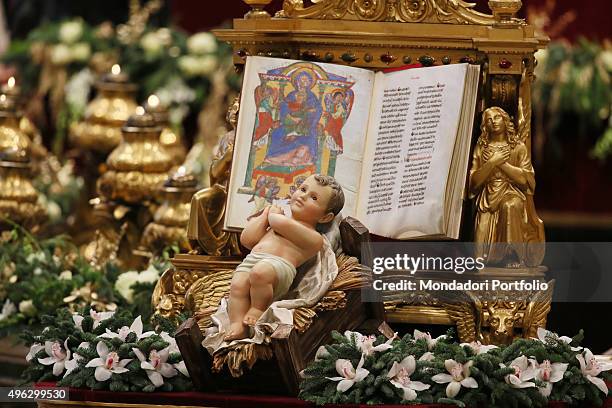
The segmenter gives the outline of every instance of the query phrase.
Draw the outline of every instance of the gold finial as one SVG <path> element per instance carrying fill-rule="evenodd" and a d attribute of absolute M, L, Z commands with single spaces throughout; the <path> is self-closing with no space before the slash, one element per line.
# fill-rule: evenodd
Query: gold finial
<path fill-rule="evenodd" d="M 243 2 L 250 6 L 253 9 L 246 14 L 245 13 L 244 19 L 264 18 L 271 18 L 270 14 L 263 9 L 273 1 L 271 0 L 243 0 Z"/>
<path fill-rule="evenodd" d="M 524 20 L 516 18 L 516 14 L 522 7 L 522 0 L 489 0 L 488 5 L 492 12 L 496 22 L 495 22 L 494 26 L 501 28 L 515 28 L 523 24 Z"/>

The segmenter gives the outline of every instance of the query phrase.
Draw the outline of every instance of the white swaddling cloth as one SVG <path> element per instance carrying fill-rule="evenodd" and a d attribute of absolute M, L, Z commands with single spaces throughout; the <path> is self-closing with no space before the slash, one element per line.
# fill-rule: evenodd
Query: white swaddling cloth
<path fill-rule="evenodd" d="M 267 342 L 267 337 L 280 325 L 291 327 L 293 323 L 293 309 L 301 307 L 312 307 L 325 295 L 338 273 L 338 269 L 335 254 L 328 240 L 324 237 L 324 243 L 319 253 L 304 265 L 300 267 L 296 282 L 283 299 L 273 302 L 267 310 L 261 315 L 253 329 L 251 337 L 233 341 L 229 343 L 223 340 L 230 325 L 229 317 L 227 311 L 227 298 L 223 298 L 218 309 L 211 317 L 214 325 L 207 329 L 202 344 L 211 354 L 219 350 L 238 343 L 252 343 L 261 344 Z"/>

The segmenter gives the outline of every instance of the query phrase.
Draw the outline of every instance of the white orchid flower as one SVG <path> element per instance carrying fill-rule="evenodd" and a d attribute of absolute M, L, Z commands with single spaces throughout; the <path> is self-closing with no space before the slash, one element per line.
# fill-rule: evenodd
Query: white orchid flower
<path fill-rule="evenodd" d="M 542 342 L 542 343 L 546 343 L 546 339 L 548 338 L 552 339 L 556 341 L 562 341 L 568 345 L 572 342 L 572 338 L 565 336 L 561 336 L 551 331 L 545 329 L 540 326 L 537 331 L 538 340 Z M 583 347 L 570 347 L 572 351 L 579 351 L 583 349 Z"/>
<path fill-rule="evenodd" d="M 66 361 L 65 364 L 66 372 L 64 375 L 65 378 L 67 376 L 78 367 L 80 361 L 84 360 L 86 358 L 75 352 L 72 354 L 73 358 Z M 89 348 L 89 342 L 81 342 L 77 348 L 82 348 L 86 349 Z"/>
<path fill-rule="evenodd" d="M 373 345 L 376 340 L 376 336 L 372 335 L 368 336 L 365 336 L 358 332 L 347 331 L 343 334 L 350 340 L 354 337 L 358 349 L 367 356 L 371 355 L 375 352 L 385 351 L 392 348 L 391 343 L 397 337 L 395 336 L 384 343 L 377 346 Z"/>
<path fill-rule="evenodd" d="M 3 305 L 2 310 L 0 313 L 0 321 L 5 319 L 9 317 L 14 314 L 17 310 L 17 306 L 13 303 L 8 299 L 7 298 L 5 302 Z"/>
<path fill-rule="evenodd" d="M 435 355 L 431 352 L 427 351 L 429 352 L 425 352 L 419 359 L 419 361 L 432 361 L 435 357 Z"/>
<path fill-rule="evenodd" d="M 543 396 L 548 397 L 552 393 L 553 384 L 561 380 L 568 366 L 568 363 L 551 363 L 550 360 L 545 360 L 541 363 L 539 363 L 534 359 L 530 359 L 531 364 L 535 368 L 536 374 L 535 378 L 545 383 L 545 387 L 540 387 L 539 391 Z"/>
<path fill-rule="evenodd" d="M 588 348 L 584 348 L 584 356 L 581 354 L 575 355 L 579 362 L 581 371 L 584 376 L 600 390 L 607 395 L 608 393 L 608 388 L 605 382 L 602 378 L 596 377 L 602 372 L 612 369 L 612 364 L 608 363 L 603 364 L 599 362 Z"/>
<path fill-rule="evenodd" d="M 470 368 L 473 364 L 472 359 L 466 363 L 462 364 L 452 359 L 445 360 L 445 367 L 450 374 L 442 373 L 432 376 L 432 380 L 440 384 L 449 383 L 446 389 L 446 396 L 453 399 L 459 392 L 462 386 L 468 388 L 478 388 L 478 384 L 474 378 L 470 376 Z"/>
<path fill-rule="evenodd" d="M 169 343 L 168 350 L 169 350 L 169 354 L 178 353 L 180 354 L 180 351 L 177 345 L 175 338 L 171 336 L 166 332 L 162 331 L 159 335 L 165 341 Z M 182 374 L 187 377 L 190 377 L 184 361 L 182 359 L 180 362 L 173 364 L 174 368 L 175 368 Z M 148 332 L 143 334 L 143 338 L 149 332 Z"/>
<path fill-rule="evenodd" d="M 65 367 L 65 362 L 70 359 L 70 351 L 67 346 L 67 338 L 64 342 L 64 346 L 58 341 L 52 342 L 47 340 L 44 347 L 46 354 L 47 352 L 48 357 L 38 359 L 39 363 L 45 365 L 49 365 L 53 364 L 53 369 L 52 371 L 54 376 L 58 376 L 64 371 Z"/>
<path fill-rule="evenodd" d="M 338 359 L 335 364 L 336 370 L 342 377 L 326 377 L 328 380 L 339 381 L 337 387 L 337 391 L 344 392 L 351 388 L 356 383 L 360 382 L 369 375 L 369 371 L 363 368 L 365 354 L 362 354 L 361 358 L 355 370 L 350 360 L 342 359 Z"/>
<path fill-rule="evenodd" d="M 46 347 L 40 343 L 34 343 L 30 346 L 30 350 L 26 356 L 26 361 L 29 362 L 42 350 Z"/>
<path fill-rule="evenodd" d="M 93 309 L 90 309 L 90 315 L 93 320 L 93 326 L 92 328 L 94 329 L 100 325 L 102 321 L 106 320 L 110 318 L 114 315 L 114 311 L 104 312 L 97 312 Z"/>
<path fill-rule="evenodd" d="M 494 345 L 484 345 L 479 341 L 472 341 L 474 342 L 466 343 L 462 343 L 459 345 L 463 346 L 461 347 L 466 346 L 473 350 L 474 353 L 478 355 L 481 354 L 486 353 L 489 351 L 498 347 Z"/>
<path fill-rule="evenodd" d="M 125 359 L 119 360 L 119 355 L 115 352 L 109 352 L 108 348 L 104 342 L 101 341 L 97 343 L 96 347 L 99 357 L 94 359 L 87 363 L 86 367 L 96 367 L 94 376 L 97 381 L 107 381 L 113 373 L 120 374 L 130 371 L 125 366 L 133 359 Z"/>
<path fill-rule="evenodd" d="M 417 381 L 411 381 L 409 376 L 414 373 L 416 366 L 416 362 L 414 356 L 410 355 L 402 360 L 400 363 L 394 362 L 392 367 L 388 372 L 387 377 L 396 388 L 402 389 L 403 393 L 403 399 L 410 401 L 416 399 L 417 395 L 416 391 L 422 391 L 430 388 L 430 385 Z"/>
<path fill-rule="evenodd" d="M 442 335 L 435 338 L 434 340 L 429 332 L 422 332 L 416 329 L 414 331 L 413 337 L 415 341 L 421 339 L 425 339 L 428 347 L 428 350 L 432 350 L 435 346 L 439 340 L 446 338 L 446 335 Z"/>
<path fill-rule="evenodd" d="M 526 356 L 521 356 L 514 359 L 509 366 L 514 369 L 514 373 L 505 376 L 505 382 L 513 388 L 523 388 L 534 387 L 536 386 L 534 382 L 528 381 L 534 379 L 536 372 L 535 368 L 530 363 Z M 506 367 L 504 364 L 500 363 L 500 367 Z"/>
<path fill-rule="evenodd" d="M 82 323 L 84 319 L 84 317 L 76 313 L 75 312 L 72 316 L 73 322 L 77 328 L 81 331 L 83 331 L 82 327 Z"/>
<path fill-rule="evenodd" d="M 131 325 L 130 327 L 124 326 L 119 329 L 117 333 L 113 332 L 106 328 L 106 332 L 98 337 L 113 339 L 111 338 L 118 338 L 125 342 L 126 339 L 129 333 L 135 333 L 138 339 L 148 337 L 156 333 L 154 331 L 150 331 L 143 333 L 143 325 L 142 321 L 141 316 L 138 316 Z"/>
<path fill-rule="evenodd" d="M 163 377 L 170 378 L 175 376 L 178 374 L 177 369 L 174 368 L 172 364 L 166 363 L 169 355 L 169 349 L 168 347 L 160 351 L 152 350 L 151 349 L 148 361 L 140 349 L 134 348 L 132 350 L 141 362 L 141 367 L 146 373 L 151 382 L 153 383 L 156 388 L 162 386 L 164 383 Z"/>

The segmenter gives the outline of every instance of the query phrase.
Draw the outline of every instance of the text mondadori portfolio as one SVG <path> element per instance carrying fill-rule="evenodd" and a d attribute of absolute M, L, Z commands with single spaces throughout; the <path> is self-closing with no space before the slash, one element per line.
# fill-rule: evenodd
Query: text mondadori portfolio
<path fill-rule="evenodd" d="M 544 291 L 548 289 L 548 283 L 537 280 L 501 280 L 491 279 L 474 281 L 470 280 L 454 280 L 441 282 L 430 279 L 416 279 L 412 280 L 404 279 L 399 280 L 381 279 L 373 280 L 373 289 L 379 291 L 412 291 L 416 290 L 425 291 L 462 291 L 466 290 L 477 291 L 481 290 L 522 291 L 529 291 L 533 290 L 540 291 Z"/>

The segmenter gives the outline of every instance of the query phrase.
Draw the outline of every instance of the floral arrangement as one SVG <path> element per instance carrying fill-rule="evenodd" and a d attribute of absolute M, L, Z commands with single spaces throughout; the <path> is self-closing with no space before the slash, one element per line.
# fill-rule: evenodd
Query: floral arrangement
<path fill-rule="evenodd" d="M 87 305 L 94 305 L 99 311 L 114 311 L 118 306 L 140 315 L 147 319 L 153 314 L 150 301 L 154 286 L 162 272 L 168 267 L 168 259 L 155 259 L 145 271 L 138 273 L 135 280 L 127 279 L 122 275 L 134 273 L 120 271 L 116 265 L 109 263 L 101 268 L 93 267 L 64 236 L 42 240 L 38 240 L 22 229 L 3 232 L 0 237 L 0 337 L 13 333 L 20 333 L 27 327 L 42 327 L 41 316 L 56 314 L 59 308 L 74 311 Z"/>
<path fill-rule="evenodd" d="M 94 27 L 79 18 L 44 24 L 31 31 L 26 39 L 13 39 L 8 50 L 2 57 L 2 62 L 15 66 L 23 91 L 33 93 L 39 101 L 48 93 L 51 97 L 52 118 L 56 130 L 54 152 L 60 155 L 69 124 L 82 118 L 97 76 L 107 73 L 113 64 L 118 63 L 121 67 L 139 87 L 138 101 L 144 101 L 153 93 L 157 94 L 161 103 L 169 109 L 171 123 L 178 127 L 189 113 L 199 111 L 209 91 L 212 74 L 219 70 L 226 74 L 228 83 L 237 90 L 239 86 L 238 78 L 231 69 L 231 48 L 217 41 L 211 33 L 201 32 L 188 36 L 181 31 L 170 27 L 156 27 L 148 24 L 139 29 L 132 27 L 129 35 L 121 35 L 120 29 L 127 26 L 114 27 L 109 21 Z"/>
<path fill-rule="evenodd" d="M 536 53 L 538 64 L 535 69 L 537 79 L 534 84 L 534 117 L 537 135 L 540 139 L 536 153 L 541 156 L 545 137 L 552 143 L 552 150 L 560 151 L 559 140 L 557 135 L 561 130 L 568 127 L 575 133 L 571 136 L 590 138 L 594 147 L 592 152 L 595 158 L 605 160 L 612 152 L 612 119 L 610 113 L 612 105 L 612 91 L 610 77 L 612 73 L 612 44 L 608 41 L 597 43 L 582 39 L 573 45 L 565 41 L 552 42 L 547 48 Z"/>
<path fill-rule="evenodd" d="M 182 391 L 192 388 L 185 365 L 174 338 L 169 334 L 174 328 L 168 321 L 161 322 L 157 332 L 144 325 L 140 315 L 134 319 L 129 311 L 123 310 L 99 312 L 90 307 L 86 307 L 79 313 L 71 313 L 66 308 L 53 317 L 47 316 L 43 318 L 44 330 L 36 335 L 28 331 L 23 336 L 30 350 L 26 358 L 30 365 L 23 374 L 26 383 L 49 381 L 56 381 L 59 386 L 82 387 L 98 390 L 151 392 L 156 391 Z"/>
<path fill-rule="evenodd" d="M 573 338 L 562 337 L 540 328 L 537 339 L 519 339 L 507 346 L 500 347 L 483 345 L 479 342 L 458 344 L 451 341 L 452 332 L 434 339 L 430 334 L 415 330 L 413 335 L 388 339 L 383 336 L 365 336 L 356 332 L 332 333 L 335 343 L 320 347 L 313 363 L 302 372 L 300 397 L 316 404 L 337 403 L 386 404 L 409 403 L 446 403 L 460 406 L 539 407 L 546 406 L 549 400 L 558 400 L 573 403 L 586 402 L 600 406 L 609 391 L 603 379 L 612 379 L 608 372 L 612 365 L 598 362 L 588 349 L 576 346 L 582 339 L 582 332 Z"/>

